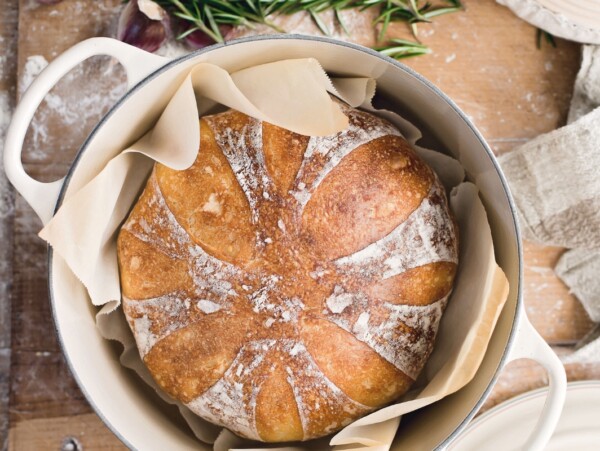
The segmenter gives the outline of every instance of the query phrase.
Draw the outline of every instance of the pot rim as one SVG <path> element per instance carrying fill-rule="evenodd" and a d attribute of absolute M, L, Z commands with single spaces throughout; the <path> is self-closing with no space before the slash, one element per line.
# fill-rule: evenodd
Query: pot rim
<path fill-rule="evenodd" d="M 523 254 L 521 232 L 517 217 L 517 209 L 506 179 L 493 152 L 479 131 L 458 105 L 435 85 L 423 76 L 404 64 L 373 49 L 356 44 L 327 37 L 292 34 L 270 34 L 239 38 L 234 40 L 205 47 L 169 61 L 163 66 L 152 72 L 125 93 L 107 112 L 94 127 L 79 149 L 65 176 L 54 211 L 54 215 L 62 204 L 71 178 L 84 152 L 99 130 L 125 101 L 154 79 L 178 64 L 206 53 L 228 46 L 266 40 L 301 40 L 322 42 L 359 51 L 383 60 L 410 75 L 426 86 L 447 103 L 450 108 L 457 113 L 474 134 L 486 152 L 500 180 L 510 207 L 516 237 L 518 262 L 518 281 L 516 307 L 511 329 L 505 349 L 494 373 L 479 400 L 461 422 L 435 449 L 440 451 L 447 447 L 466 427 L 479 410 L 489 395 L 507 361 L 517 336 L 518 326 L 523 314 Z M 127 438 L 105 417 L 88 392 L 75 371 L 70 357 L 67 353 L 59 326 L 52 286 L 53 272 L 52 262 L 54 253 L 52 247 L 48 246 L 48 290 L 54 326 L 62 353 L 74 379 L 90 406 L 112 433 L 130 449 L 135 449 Z"/>

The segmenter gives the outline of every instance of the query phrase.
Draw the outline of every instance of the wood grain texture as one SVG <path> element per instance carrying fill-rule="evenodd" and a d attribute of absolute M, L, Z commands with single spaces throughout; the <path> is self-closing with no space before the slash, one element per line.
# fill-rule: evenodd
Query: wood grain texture
<path fill-rule="evenodd" d="M 63 417 L 61 435 L 76 435 L 83 431 L 81 422 L 74 421 L 69 427 L 68 415 L 90 414 L 104 440 L 97 440 L 92 436 L 88 438 L 92 448 L 115 438 L 94 414 L 73 379 L 61 353 L 54 329 L 47 292 L 47 249 L 45 243 L 36 236 L 42 225 L 26 202 L 18 195 L 15 204 L 14 225 L 12 229 L 14 240 L 12 264 L 14 271 L 11 320 L 12 332 L 12 361 L 10 375 L 10 445 L 12 449 L 59 449 L 62 438 L 52 442 L 52 446 L 40 447 L 32 445 L 44 442 L 44 436 L 55 437 L 51 423 L 45 428 L 29 421 L 41 418 Z M 50 102 L 43 102 L 36 114 L 24 148 L 23 159 L 27 172 L 35 178 L 44 181 L 59 179 L 65 173 L 73 156 L 91 129 L 110 105 L 103 97 L 113 101 L 124 91 L 122 69 L 106 58 L 93 58 L 66 76 L 51 93 L 55 99 L 62 99 L 62 110 Z M 30 58 L 49 61 L 78 42 L 90 37 L 111 34 L 117 17 L 120 0 L 84 1 L 66 0 L 56 5 L 42 5 L 35 0 L 19 0 L 18 77 L 11 82 L 20 95 L 32 75 Z M 64 113 L 64 108 L 79 111 L 75 116 Z M 93 100 L 105 102 L 99 105 Z"/>
<path fill-rule="evenodd" d="M 465 13 L 440 16 L 431 24 L 418 24 L 422 41 L 433 49 L 434 53 L 426 57 L 403 60 L 406 64 L 418 71 L 448 94 L 470 117 L 497 154 L 506 152 L 540 134 L 554 129 L 564 124 L 570 101 L 575 76 L 579 66 L 580 45 L 562 40 L 557 40 L 557 49 L 545 44 L 538 50 L 536 46 L 536 29 L 518 18 L 509 10 L 490 0 L 463 0 L 466 9 Z M 407 30 L 397 26 L 395 32 L 406 37 Z"/>
<path fill-rule="evenodd" d="M 70 441 L 75 441 L 79 446 L 78 450 L 94 451 L 98 450 L 109 451 L 126 450 L 127 448 L 112 434 L 95 414 L 86 414 L 82 415 L 43 418 L 17 423 L 11 430 L 8 449 L 12 451 L 31 450 L 54 450 L 65 449 L 64 445 Z"/>
<path fill-rule="evenodd" d="M 10 292 L 12 284 L 13 268 L 13 248 L 14 192 L 5 175 L 2 159 L 0 158 L 0 329 L 0 449 L 6 450 L 9 425 L 8 419 L 10 384 L 9 374 L 10 370 L 11 348 L 11 305 Z M 6 0 L 0 9 L 0 157 L 3 153 L 5 135 L 16 98 L 15 88 L 16 84 L 17 43 L 18 31 L 17 25 L 18 13 L 18 0 Z"/>
<path fill-rule="evenodd" d="M 524 278 L 524 296 L 526 311 L 533 325 L 548 342 L 553 345 L 573 345 L 582 338 L 593 326 L 592 322 L 579 301 L 569 293 L 568 287 L 556 276 L 553 269 L 565 249 L 560 248 L 543 246 L 525 241 L 524 246 L 525 265 Z"/>
<path fill-rule="evenodd" d="M 579 45 L 559 40 L 557 50 L 545 45 L 538 51 L 535 45 L 535 29 L 521 21 L 493 0 L 464 0 L 467 12 L 440 17 L 432 24 L 420 24 L 421 39 L 433 48 L 434 54 L 404 61 L 440 87 L 470 116 L 497 153 L 507 152 L 537 135 L 561 126 L 565 120 L 575 75 L 579 65 Z M 120 444 L 91 410 L 69 374 L 56 340 L 47 296 L 46 247 L 36 236 L 41 225 L 21 197 L 16 198 L 12 234 L 14 238 L 13 257 L 5 261 L 13 268 L 0 273 L 1 280 L 14 271 L 11 315 L 12 357 L 10 410 L 11 414 L 10 449 L 57 449 L 68 435 L 78 438 L 86 449 L 121 449 Z M 87 110 L 79 104 L 97 92 L 105 92 L 114 100 L 122 93 L 123 75 L 119 67 L 99 57 L 87 63 L 53 91 L 66 99 L 67 105 L 85 112 L 78 120 L 68 120 L 48 103 L 43 104 L 36 117 L 38 138 L 30 132 L 24 155 L 27 171 L 41 180 L 53 180 L 64 174 L 77 148 L 101 114 L 92 101 Z M 29 56 L 38 55 L 49 61 L 80 40 L 97 35 L 109 35 L 114 29 L 120 0 L 64 0 L 57 5 L 43 6 L 35 0 L 20 0 L 18 59 L 19 80 L 23 81 Z M 525 243 L 525 304 L 531 320 L 547 341 L 560 346 L 556 348 L 562 354 L 572 352 L 571 346 L 589 330 L 591 323 L 582 308 L 553 273 L 553 266 L 562 250 Z M 517 361 L 506 368 L 484 408 L 490 407 L 514 395 L 548 383 L 542 369 L 529 361 Z M 600 378 L 599 364 L 567 365 L 570 380 Z M 0 11 L 3 38 L 11 12 L 15 13 L 17 0 L 7 0 Z M 407 28 L 401 24 L 390 27 L 393 36 L 407 36 Z M 7 357 L 0 357 L 0 390 L 6 374 Z M 11 81 L 0 76 L 0 89 L 15 85 L 14 72 Z M 0 41 L 0 49 L 3 55 L 8 41 Z"/>

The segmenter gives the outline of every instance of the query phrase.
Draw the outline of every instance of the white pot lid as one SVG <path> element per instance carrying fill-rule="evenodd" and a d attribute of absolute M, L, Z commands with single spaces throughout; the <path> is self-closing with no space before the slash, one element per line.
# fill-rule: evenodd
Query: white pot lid
<path fill-rule="evenodd" d="M 536 389 L 506 401 L 488 411 L 473 421 L 457 439 L 448 447 L 448 451 L 507 451 L 520 449 L 532 431 L 539 416 L 548 392 L 548 388 Z M 600 380 L 568 383 L 565 406 L 556 430 L 545 450 L 554 451 L 576 450 L 581 451 L 597 451 L 600 447 Z"/>
<path fill-rule="evenodd" d="M 575 41 L 591 44 L 600 44 L 600 0 L 497 0 L 497 2 L 510 8 L 522 19 L 556 36 Z"/>

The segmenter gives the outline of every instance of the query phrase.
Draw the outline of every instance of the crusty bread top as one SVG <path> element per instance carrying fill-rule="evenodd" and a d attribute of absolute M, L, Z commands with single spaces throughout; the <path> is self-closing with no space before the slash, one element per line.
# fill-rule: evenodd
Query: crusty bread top
<path fill-rule="evenodd" d="M 245 437 L 267 441 L 307 440 L 334 432 L 355 419 L 398 398 L 417 377 L 431 351 L 440 318 L 451 288 L 457 264 L 456 232 L 443 189 L 433 173 L 392 125 L 370 114 L 342 106 L 350 121 L 349 129 L 330 137 L 303 137 L 232 110 L 201 119 L 201 148 L 194 165 L 185 171 L 175 171 L 157 163 L 145 189 L 119 234 L 118 246 L 124 309 L 142 356 L 155 380 L 167 393 L 187 404 L 194 412 Z"/>

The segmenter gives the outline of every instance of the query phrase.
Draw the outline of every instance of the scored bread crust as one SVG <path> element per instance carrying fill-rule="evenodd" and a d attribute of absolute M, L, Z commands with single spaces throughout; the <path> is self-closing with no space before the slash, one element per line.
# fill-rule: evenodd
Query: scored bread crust
<path fill-rule="evenodd" d="M 313 439 L 335 432 L 361 416 L 397 399 L 409 389 L 430 355 L 441 316 L 452 287 L 458 259 L 457 229 L 447 206 L 446 193 L 432 170 L 419 158 L 393 125 L 373 115 L 341 105 L 350 122 L 348 129 L 329 137 L 304 137 L 232 110 L 200 119 L 201 148 L 192 167 L 178 172 L 157 163 L 143 192 L 118 235 L 118 251 L 124 311 L 145 364 L 161 389 L 202 417 L 247 438 L 271 442 Z"/>

